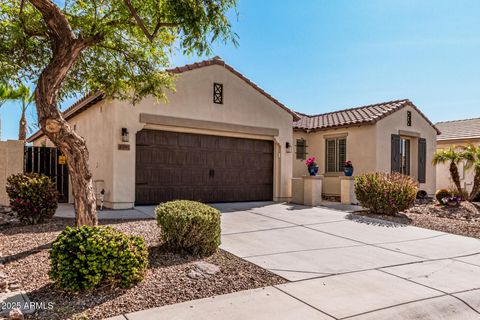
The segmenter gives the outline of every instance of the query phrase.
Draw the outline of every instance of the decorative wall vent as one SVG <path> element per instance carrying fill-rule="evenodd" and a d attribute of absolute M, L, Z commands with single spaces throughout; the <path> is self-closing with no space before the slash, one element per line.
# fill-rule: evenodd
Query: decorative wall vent
<path fill-rule="evenodd" d="M 217 104 L 223 104 L 223 84 L 215 83 L 214 82 L 213 89 L 213 102 Z"/>

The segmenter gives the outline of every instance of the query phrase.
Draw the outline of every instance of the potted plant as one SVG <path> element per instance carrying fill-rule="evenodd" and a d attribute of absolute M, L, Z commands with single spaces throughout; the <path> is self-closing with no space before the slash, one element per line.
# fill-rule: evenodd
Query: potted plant
<path fill-rule="evenodd" d="M 306 160 L 306 164 L 308 171 L 311 177 L 312 176 L 316 176 L 318 172 L 318 165 L 315 161 L 315 157 L 311 157 Z"/>
<path fill-rule="evenodd" d="M 345 176 L 352 176 L 353 174 L 354 169 L 352 163 L 352 161 L 348 160 L 344 162 L 344 172 Z"/>

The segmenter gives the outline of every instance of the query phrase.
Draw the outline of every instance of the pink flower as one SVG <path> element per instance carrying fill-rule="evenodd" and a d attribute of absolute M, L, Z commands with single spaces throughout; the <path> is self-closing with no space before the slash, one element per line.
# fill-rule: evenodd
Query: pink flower
<path fill-rule="evenodd" d="M 305 163 L 307 167 L 314 166 L 316 166 L 315 159 L 315 157 L 311 157 L 307 159 Z"/>

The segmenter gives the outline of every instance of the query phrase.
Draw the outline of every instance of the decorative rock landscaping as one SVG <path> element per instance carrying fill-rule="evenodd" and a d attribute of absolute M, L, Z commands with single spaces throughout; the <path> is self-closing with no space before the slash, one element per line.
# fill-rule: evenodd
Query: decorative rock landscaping
<path fill-rule="evenodd" d="M 357 213 L 362 215 L 394 222 L 435 230 L 471 237 L 480 238 L 480 204 L 474 203 L 464 201 L 457 207 L 446 206 L 435 203 L 416 205 L 407 211 L 394 216 L 390 215 L 382 215 L 365 212 Z"/>
<path fill-rule="evenodd" d="M 159 228 L 155 220 L 139 220 L 133 221 L 109 220 L 101 221 L 101 224 L 111 226 L 128 234 L 143 236 L 149 252 L 149 264 L 144 281 L 130 289 L 113 289 L 109 287 L 103 287 L 98 290 L 69 294 L 55 288 L 47 273 L 51 269 L 48 254 L 51 244 L 65 227 L 74 223 L 73 219 L 54 219 L 38 225 L 22 225 L 15 223 L 5 226 L 0 226 L 0 242 L 4 243 L 5 267 L 1 271 L 11 279 L 16 280 L 33 304 L 43 304 L 33 315 L 29 315 L 28 319 L 58 320 L 63 319 L 101 319 L 117 315 L 160 306 L 254 288 L 284 283 L 284 279 L 220 249 L 211 256 L 200 258 L 196 256 L 171 253 L 163 248 L 159 238 Z M 198 276 L 192 279 L 188 274 L 194 270 Z"/>

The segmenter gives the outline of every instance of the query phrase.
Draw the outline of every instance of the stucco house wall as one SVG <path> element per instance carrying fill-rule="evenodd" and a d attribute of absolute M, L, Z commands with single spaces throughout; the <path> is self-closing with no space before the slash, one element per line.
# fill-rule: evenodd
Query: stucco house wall
<path fill-rule="evenodd" d="M 24 143 L 24 141 L 12 140 L 8 140 L 6 141 L 0 141 L 0 206 L 8 206 L 10 201 L 6 192 L 7 179 L 10 175 L 24 172 L 23 171 Z"/>
<path fill-rule="evenodd" d="M 418 180 L 418 138 L 425 138 L 427 142 L 426 161 L 426 183 L 419 183 L 419 189 L 424 190 L 431 195 L 435 193 L 436 187 L 436 169 L 432 162 L 432 157 L 436 150 L 436 140 L 437 132 L 431 124 L 427 122 L 423 116 L 418 113 L 412 106 L 407 106 L 401 109 L 380 120 L 376 124 L 376 171 L 390 172 L 391 168 L 391 142 L 390 138 L 392 134 L 399 134 L 410 139 L 411 143 L 411 155 L 410 159 L 411 167 L 411 171 L 410 175 Z M 407 126 L 407 113 L 409 110 L 412 114 L 412 119 L 411 126 Z"/>
<path fill-rule="evenodd" d="M 437 131 L 416 109 L 409 106 L 406 106 L 392 113 L 379 120 L 374 124 L 365 124 L 358 126 L 353 126 L 334 129 L 323 129 L 318 131 L 308 132 L 301 130 L 294 130 L 294 145 L 296 140 L 302 138 L 306 140 L 308 157 L 315 157 L 319 168 L 319 174 L 324 175 L 323 184 L 323 194 L 329 196 L 340 196 L 340 177 L 344 173 L 325 173 L 325 139 L 336 137 L 346 137 L 346 159 L 352 161 L 354 168 L 354 175 L 373 171 L 384 172 L 391 172 L 391 134 L 406 136 L 411 140 L 410 154 L 411 176 L 418 180 L 418 138 L 425 138 L 427 142 L 426 175 L 426 183 L 420 183 L 419 188 L 431 195 L 435 193 L 436 179 L 436 173 L 435 168 L 432 164 L 432 157 L 436 149 L 436 139 Z M 304 160 L 297 159 L 293 153 L 293 177 L 297 178 L 308 174 Z M 411 126 L 407 126 L 407 111 L 412 112 L 412 121 Z"/>
<path fill-rule="evenodd" d="M 361 126 L 328 130 L 309 133 L 298 131 L 294 131 L 294 144 L 297 139 L 302 138 L 306 140 L 307 146 L 307 157 L 315 157 L 319 168 L 319 174 L 324 175 L 322 192 L 326 195 L 331 195 L 336 196 L 340 195 L 340 181 L 339 177 L 345 175 L 342 173 L 325 173 L 325 141 L 327 138 L 340 137 L 346 137 L 346 156 L 347 160 L 351 160 L 354 165 L 355 170 L 355 174 L 365 172 L 374 171 L 376 167 L 375 139 L 376 133 L 374 124 L 367 126 Z M 294 155 L 294 166 L 293 177 L 300 177 L 308 174 L 304 160 L 296 159 L 296 155 Z"/>
<path fill-rule="evenodd" d="M 287 142 L 292 143 L 292 128 L 293 116 L 239 77 L 221 65 L 214 64 L 180 73 L 176 82 L 176 93 L 168 92 L 168 104 L 148 97 L 134 106 L 127 101 L 109 100 L 101 101 L 68 121 L 85 140 L 90 154 L 89 164 L 95 181 L 103 181 L 105 192 L 105 206 L 116 209 L 131 208 L 135 200 L 135 156 L 136 133 L 144 128 L 180 132 L 269 140 L 274 141 L 274 190 L 273 199 L 279 201 L 289 200 L 291 196 L 292 158 L 285 148 Z M 190 126 L 167 125 L 148 122 L 151 115 L 184 120 L 196 120 L 214 122 L 207 128 L 195 128 L 195 122 Z M 279 134 L 275 136 L 263 134 L 240 133 L 235 131 L 235 124 L 252 127 L 278 129 Z M 212 100 L 213 82 L 223 83 L 223 104 L 214 104 Z M 130 150 L 119 150 L 118 146 L 121 142 L 121 128 L 128 128 Z M 34 141 L 34 145 L 42 144 L 46 138 L 41 138 Z M 232 131 L 223 125 L 232 125 Z M 215 123 L 223 124 L 216 126 Z"/>

